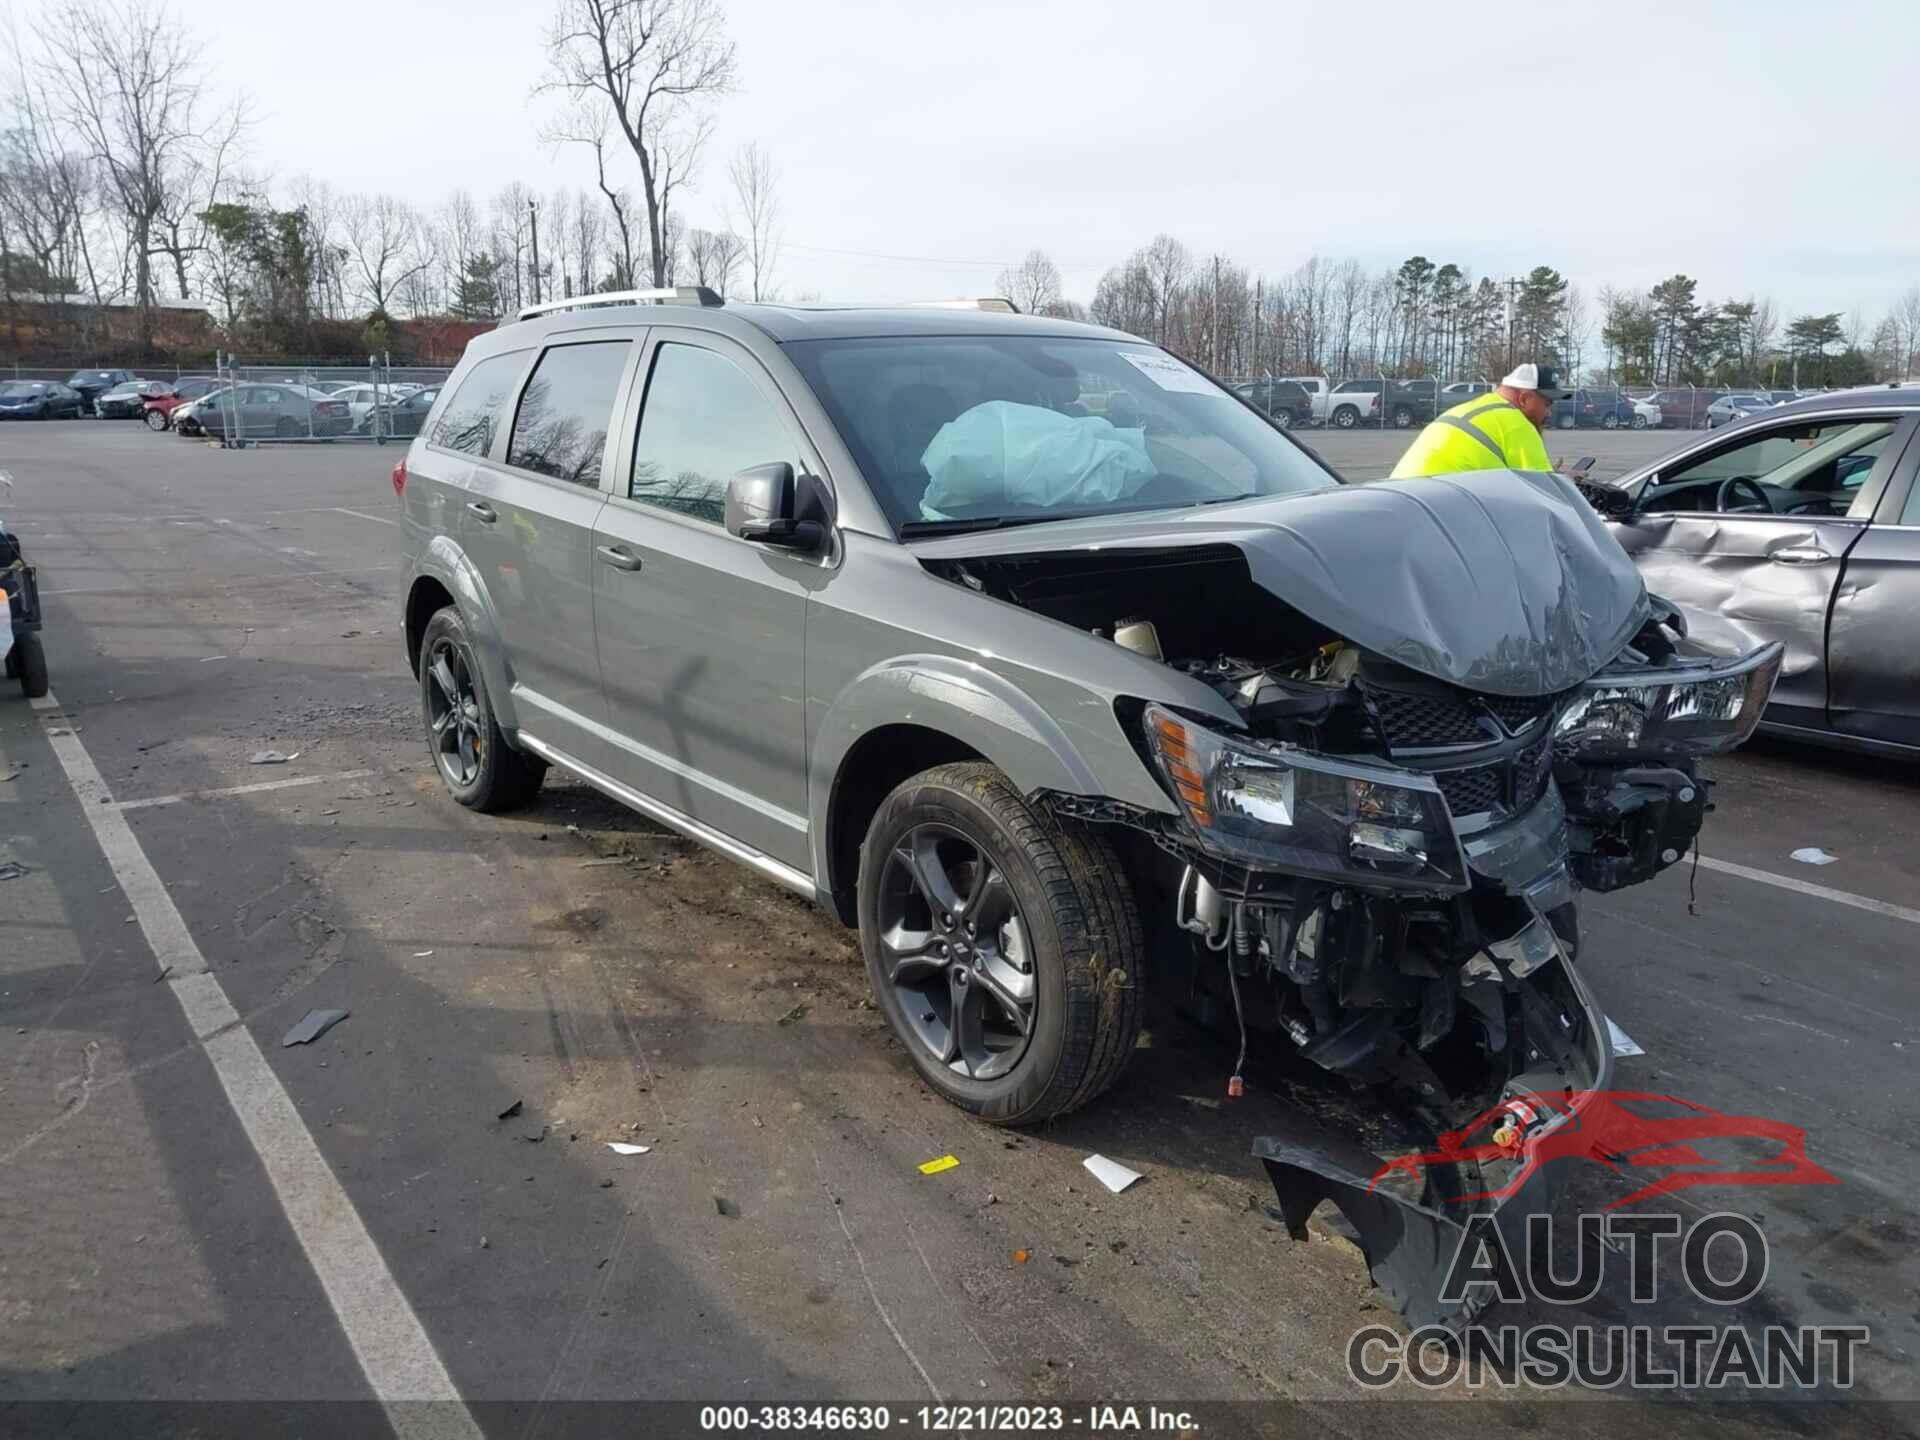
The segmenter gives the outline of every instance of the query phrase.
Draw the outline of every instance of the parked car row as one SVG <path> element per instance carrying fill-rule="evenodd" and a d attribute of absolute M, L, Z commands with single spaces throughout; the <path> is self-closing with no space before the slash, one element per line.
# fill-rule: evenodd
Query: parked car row
<path fill-rule="evenodd" d="M 248 382 L 225 386 L 216 381 L 193 382 L 195 393 L 155 402 L 147 423 L 157 431 L 171 429 L 185 437 L 226 437 L 231 425 L 235 438 L 258 439 L 330 438 L 373 433 L 376 405 L 371 386 L 344 385 L 330 391 L 319 385 L 284 381 Z M 440 388 L 408 385 L 404 394 L 381 387 L 378 424 L 381 436 L 415 437 Z M 354 393 L 362 389 L 370 393 L 363 398 Z"/>

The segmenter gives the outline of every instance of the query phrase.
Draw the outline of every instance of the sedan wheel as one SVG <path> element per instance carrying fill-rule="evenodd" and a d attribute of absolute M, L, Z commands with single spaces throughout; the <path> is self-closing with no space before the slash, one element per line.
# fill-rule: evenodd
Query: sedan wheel
<path fill-rule="evenodd" d="M 424 723 L 430 752 L 455 801 L 483 813 L 505 810 L 526 803 L 540 786 L 547 768 L 545 761 L 509 745 L 499 729 L 470 639 L 457 609 L 448 605 L 431 618 L 422 637 L 419 663 Z"/>
<path fill-rule="evenodd" d="M 146 411 L 145 422 L 148 428 L 156 432 L 164 432 L 168 427 L 168 416 L 163 412 L 157 409 Z"/>
<path fill-rule="evenodd" d="M 1602 428 L 1610 431 L 1618 428 L 1619 422 L 1617 415 L 1610 414 L 1603 419 Z"/>
<path fill-rule="evenodd" d="M 1635 430 L 1644 430 L 1648 428 L 1648 420 L 1646 416 L 1642 414 L 1636 414 L 1632 422 L 1632 428 Z"/>

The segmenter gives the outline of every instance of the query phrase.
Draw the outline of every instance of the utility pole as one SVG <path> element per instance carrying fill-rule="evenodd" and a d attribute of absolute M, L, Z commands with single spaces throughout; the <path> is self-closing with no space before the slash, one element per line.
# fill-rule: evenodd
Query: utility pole
<path fill-rule="evenodd" d="M 530 198 L 528 202 L 531 226 L 531 287 L 534 305 L 541 303 L 540 282 L 540 269 L 538 239 L 537 202 Z"/>

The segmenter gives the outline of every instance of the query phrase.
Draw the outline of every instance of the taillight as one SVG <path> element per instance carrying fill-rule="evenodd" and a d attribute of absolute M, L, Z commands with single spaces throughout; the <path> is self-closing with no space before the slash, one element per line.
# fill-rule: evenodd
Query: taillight
<path fill-rule="evenodd" d="M 396 496 L 402 496 L 407 481 L 408 475 L 406 462 L 404 458 L 393 467 L 391 474 L 392 483 Z"/>

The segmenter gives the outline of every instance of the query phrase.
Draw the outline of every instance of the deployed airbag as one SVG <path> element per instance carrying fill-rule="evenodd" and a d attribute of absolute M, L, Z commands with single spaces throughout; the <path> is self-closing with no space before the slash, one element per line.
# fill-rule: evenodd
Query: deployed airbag
<path fill-rule="evenodd" d="M 1069 509 L 1106 504 L 1132 496 L 1158 473 L 1147 455 L 1142 429 L 1119 429 L 1102 417 L 1072 417 L 1046 408 L 994 400 L 973 407 L 941 427 L 921 457 L 931 481 L 921 500 L 922 517 L 938 520 L 981 507 L 997 512 L 1013 506 L 1024 509 Z"/>

